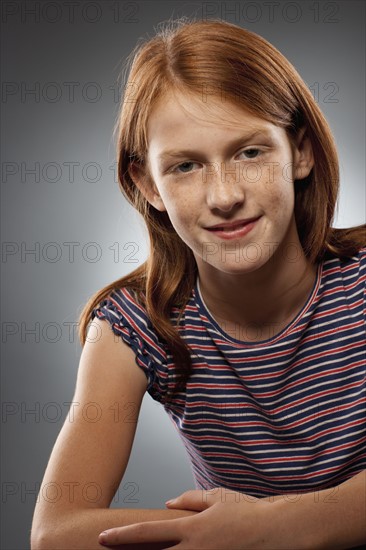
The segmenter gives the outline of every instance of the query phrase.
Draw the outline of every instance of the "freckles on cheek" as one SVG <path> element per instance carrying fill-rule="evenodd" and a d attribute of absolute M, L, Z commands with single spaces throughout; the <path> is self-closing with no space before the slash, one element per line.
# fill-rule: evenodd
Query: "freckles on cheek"
<path fill-rule="evenodd" d="M 271 202 L 271 208 L 272 210 L 275 214 L 284 213 L 284 209 L 285 209 L 287 204 L 286 199 L 285 193 L 283 192 L 278 192 L 275 194 L 273 194 L 270 200 Z"/>
<path fill-rule="evenodd" d="M 275 172 L 274 177 L 268 178 L 265 183 L 263 197 L 266 204 L 274 214 L 280 213 L 285 215 L 288 212 L 292 212 L 294 205 L 294 184 L 283 177 L 282 170 L 278 173 Z"/>
<path fill-rule="evenodd" d="M 183 209 L 179 208 L 180 209 L 173 208 L 168 211 L 169 218 L 174 228 L 180 237 L 185 241 L 185 237 L 189 235 L 191 231 L 192 220 L 187 214 Z"/>
<path fill-rule="evenodd" d="M 168 211 L 172 221 L 181 225 L 185 227 L 193 223 L 195 209 L 186 196 L 181 196 L 177 195 L 173 197 L 169 197 L 167 204 Z"/>

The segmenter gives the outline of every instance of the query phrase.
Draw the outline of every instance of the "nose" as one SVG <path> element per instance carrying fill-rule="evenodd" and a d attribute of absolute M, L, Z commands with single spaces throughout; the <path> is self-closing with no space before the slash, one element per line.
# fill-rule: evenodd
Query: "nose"
<path fill-rule="evenodd" d="M 222 162 L 221 163 L 213 166 L 208 170 L 205 175 L 207 189 L 206 198 L 208 206 L 212 209 L 218 209 L 224 212 L 230 211 L 237 205 L 241 204 L 245 198 L 243 186 L 240 176 L 239 163 L 229 164 Z"/>

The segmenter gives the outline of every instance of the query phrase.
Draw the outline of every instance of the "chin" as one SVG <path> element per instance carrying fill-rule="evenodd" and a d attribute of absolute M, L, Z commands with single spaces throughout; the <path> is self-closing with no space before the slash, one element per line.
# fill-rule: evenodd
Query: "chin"
<path fill-rule="evenodd" d="M 243 275 L 254 272 L 261 268 L 263 264 L 263 262 L 252 261 L 252 262 L 241 259 L 239 263 L 233 262 L 220 263 L 214 266 L 218 271 L 232 275 Z"/>

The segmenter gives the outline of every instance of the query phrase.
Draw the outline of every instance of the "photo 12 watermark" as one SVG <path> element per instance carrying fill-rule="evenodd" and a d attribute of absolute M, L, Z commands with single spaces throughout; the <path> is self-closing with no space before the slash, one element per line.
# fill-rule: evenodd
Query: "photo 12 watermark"
<path fill-rule="evenodd" d="M 285 2 L 273 1 L 247 1 L 216 1 L 202 2 L 202 19 L 207 20 L 215 17 L 238 24 L 248 24 L 263 23 L 277 24 L 282 23 L 292 25 L 301 22 L 305 17 L 308 22 L 319 24 L 332 24 L 339 23 L 341 19 L 340 6 L 340 2 L 325 2 L 307 1 L 303 2 L 289 1 Z"/>
<path fill-rule="evenodd" d="M 137 255 L 140 251 L 140 245 L 133 241 L 122 243 L 116 241 L 107 246 L 100 243 L 92 241 L 83 243 L 78 241 L 60 242 L 55 241 L 42 243 L 39 241 L 32 242 L 20 241 L 3 241 L 1 247 L 1 260 L 3 264 L 8 263 L 12 264 L 19 263 L 23 264 L 28 263 L 48 263 L 55 264 L 61 262 L 72 264 L 77 263 L 84 263 L 94 264 L 107 259 L 117 264 L 121 263 L 126 264 L 137 264 L 142 261 Z"/>
<path fill-rule="evenodd" d="M 110 491 L 108 491 L 95 481 L 90 481 L 82 483 L 74 480 L 59 482 L 52 481 L 42 484 L 38 481 L 32 483 L 25 481 L 20 481 L 8 480 L 1 483 L 1 496 L 3 504 L 18 503 L 16 504 L 38 503 L 42 501 L 53 504 L 61 501 L 65 503 L 69 503 L 82 502 L 88 505 L 93 504 L 104 503 L 106 498 L 109 500 L 110 495 Z M 117 490 L 113 496 L 112 503 L 119 503 L 127 506 L 136 504 L 140 502 L 140 484 L 133 481 L 125 481 Z"/>
<path fill-rule="evenodd" d="M 18 103 L 23 104 L 56 104 L 60 103 L 73 104 L 87 103 L 94 104 L 104 101 L 110 101 L 115 105 L 120 103 L 123 99 L 123 103 L 133 103 L 138 101 L 138 85 L 134 82 L 130 82 L 123 86 L 119 81 L 112 84 L 94 81 L 27 81 L 3 80 L 1 84 L 1 103 L 6 104 Z M 315 102 L 324 104 L 339 103 L 340 99 L 340 85 L 335 81 L 329 81 L 323 82 L 315 81 L 307 86 L 312 94 Z M 219 97 L 222 102 L 230 99 L 220 85 L 204 84 L 201 89 L 200 95 L 203 103 L 207 103 L 212 96 Z M 247 100 L 240 91 L 235 90 L 235 101 Z M 267 93 L 271 96 L 271 89 L 267 88 Z"/>
<path fill-rule="evenodd" d="M 6 0 L 1 2 L 1 20 L 3 24 L 20 23 L 24 25 L 29 24 L 49 24 L 54 25 L 66 23 L 72 25 L 84 23 L 94 27 L 98 24 L 104 24 L 108 23 L 133 25 L 139 23 L 143 14 L 144 0 L 141 2 L 118 0 L 108 1 L 110 0 L 91 1 L 75 0 L 63 0 L 52 1 L 42 0 L 38 1 L 30 0 Z"/>
<path fill-rule="evenodd" d="M 136 424 L 138 420 L 139 408 L 138 404 L 129 400 L 127 395 L 126 400 L 122 400 L 123 394 L 122 392 L 120 401 L 109 404 L 93 401 L 82 403 L 75 401 L 70 402 L 66 401 L 61 403 L 54 401 L 42 402 L 36 401 L 32 402 L 20 401 L 3 401 L 1 407 L 1 420 L 2 424 L 12 423 L 29 424 L 54 424 L 65 421 L 72 424 L 77 420 L 87 423 L 94 424 L 105 420 L 115 423 L 132 423 Z"/>

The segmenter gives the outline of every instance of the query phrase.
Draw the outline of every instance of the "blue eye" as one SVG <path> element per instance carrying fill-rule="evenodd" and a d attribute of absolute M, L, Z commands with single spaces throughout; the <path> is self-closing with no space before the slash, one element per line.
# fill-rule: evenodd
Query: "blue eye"
<path fill-rule="evenodd" d="M 260 153 L 259 149 L 254 148 L 250 148 L 245 150 L 241 152 L 244 153 L 249 156 L 246 158 L 256 158 L 256 156 Z M 253 154 L 254 152 L 254 156 Z"/>
<path fill-rule="evenodd" d="M 183 174 L 190 173 L 193 169 L 194 165 L 197 165 L 198 163 L 191 161 L 185 161 L 177 166 L 171 171 L 173 172 L 177 172 Z M 249 148 L 240 152 L 239 155 L 245 154 L 247 159 L 253 159 L 257 157 L 261 152 L 259 149 L 255 148 Z"/>
<path fill-rule="evenodd" d="M 181 164 L 176 167 L 176 170 L 181 171 L 184 173 L 190 172 L 191 170 L 190 171 L 189 167 L 193 167 L 191 166 L 195 164 L 192 162 L 188 162 L 188 161 Z M 182 168 L 183 168 L 183 170 L 179 170 Z M 187 170 L 184 168 L 188 168 Z"/>

